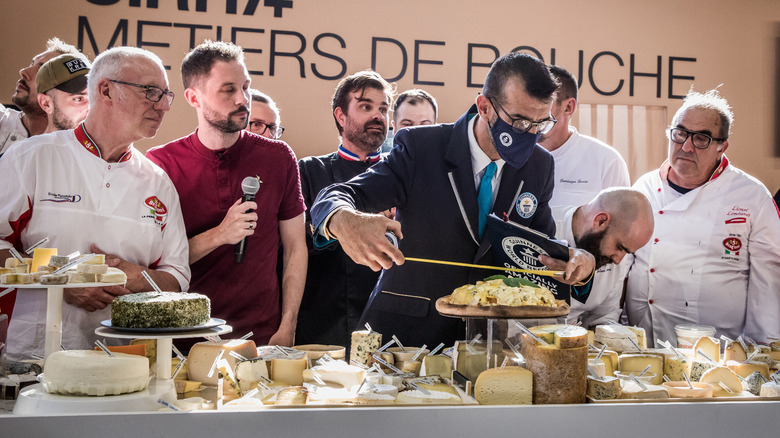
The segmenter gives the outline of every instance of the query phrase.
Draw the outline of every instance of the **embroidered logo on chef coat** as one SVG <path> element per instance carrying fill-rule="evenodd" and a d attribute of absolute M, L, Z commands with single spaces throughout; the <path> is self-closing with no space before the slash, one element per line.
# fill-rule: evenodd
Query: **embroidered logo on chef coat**
<path fill-rule="evenodd" d="M 152 196 L 144 200 L 144 205 L 150 209 L 149 211 L 150 215 L 149 216 L 145 215 L 142 217 L 153 217 L 156 225 L 165 227 L 164 226 L 167 219 L 167 208 L 156 196 Z"/>
<path fill-rule="evenodd" d="M 80 202 L 82 198 L 80 194 L 62 194 L 58 193 L 48 192 L 46 198 L 41 199 L 41 201 L 61 203 L 65 202 L 74 203 Z"/>
<path fill-rule="evenodd" d="M 529 192 L 524 192 L 517 198 L 516 205 L 516 210 L 519 215 L 523 218 L 529 218 L 536 212 L 538 204 L 537 198 Z"/>
<path fill-rule="evenodd" d="M 723 245 L 725 249 L 725 255 L 729 255 L 738 256 L 739 252 L 742 247 L 742 243 L 740 239 L 735 237 L 730 237 L 723 240 Z"/>
<path fill-rule="evenodd" d="M 515 236 L 504 237 L 501 243 L 502 249 L 509 258 L 521 269 L 544 269 L 544 267 L 538 259 L 538 255 L 549 255 L 546 251 L 531 241 Z"/>

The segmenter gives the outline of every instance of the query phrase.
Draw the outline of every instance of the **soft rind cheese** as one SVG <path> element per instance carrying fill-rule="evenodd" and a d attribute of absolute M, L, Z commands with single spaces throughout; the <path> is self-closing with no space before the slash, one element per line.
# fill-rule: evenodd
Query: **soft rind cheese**
<path fill-rule="evenodd" d="M 48 356 L 45 362 L 42 384 L 45 390 L 50 393 L 93 396 L 116 395 L 140 391 L 146 389 L 150 380 L 148 359 L 141 356 L 114 352 L 112 357 L 101 351 L 83 350 L 55 351 Z"/>
<path fill-rule="evenodd" d="M 747 353 L 742 347 L 740 343 L 732 341 L 727 343 L 724 348 L 724 361 L 738 361 L 743 362 L 747 360 Z"/>
<path fill-rule="evenodd" d="M 524 368 L 516 366 L 507 366 L 503 369 L 499 368 L 491 368 L 481 373 L 477 379 L 475 386 L 474 393 L 475 399 L 482 405 L 502 405 L 531 404 L 533 397 L 533 376 L 531 372 Z"/>
<path fill-rule="evenodd" d="M 738 376 L 733 371 L 726 367 L 720 366 L 708 370 L 702 375 L 700 381 L 704 383 L 712 384 L 714 391 L 713 395 L 716 397 L 729 397 L 738 396 L 743 390 L 741 382 Z M 731 394 L 720 386 L 720 382 L 726 385 L 732 392 Z"/>
<path fill-rule="evenodd" d="M 636 333 L 627 327 L 617 324 L 609 324 L 607 325 L 598 325 L 595 329 L 595 341 L 599 343 L 607 345 L 609 349 L 619 353 L 626 352 L 638 352 L 632 341 L 638 345 L 638 338 Z"/>
<path fill-rule="evenodd" d="M 598 400 L 610 400 L 619 398 L 621 393 L 621 388 L 620 379 L 613 377 L 605 377 L 601 379 L 596 379 L 588 375 L 587 380 L 587 395 L 593 399 Z"/>
<path fill-rule="evenodd" d="M 759 394 L 762 397 L 780 397 L 780 384 L 773 381 L 771 382 L 764 383 L 761 387 Z"/>
<path fill-rule="evenodd" d="M 209 321 L 210 315 L 210 299 L 204 295 L 193 293 L 165 292 L 145 292 L 125 295 L 115 298 L 111 307 L 111 326 L 131 328 L 150 328 L 191 327 L 200 325 Z"/>
<path fill-rule="evenodd" d="M 366 370 L 356 366 L 350 365 L 343 361 L 335 361 L 335 360 L 302 371 L 303 382 L 310 383 L 317 383 L 315 376 L 324 382 L 334 383 L 350 391 L 357 391 L 365 377 Z"/>

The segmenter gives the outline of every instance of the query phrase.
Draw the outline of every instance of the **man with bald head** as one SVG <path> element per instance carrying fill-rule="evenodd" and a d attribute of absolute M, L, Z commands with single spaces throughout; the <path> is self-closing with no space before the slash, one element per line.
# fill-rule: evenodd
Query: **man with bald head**
<path fill-rule="evenodd" d="M 585 304 L 573 299 L 568 321 L 580 321 L 582 325 L 589 328 L 596 325 L 618 320 L 620 313 L 620 303 L 623 287 L 623 281 L 628 269 L 628 263 L 621 263 L 625 256 L 633 253 L 646 244 L 651 238 L 654 226 L 652 209 L 646 197 L 639 191 L 628 188 L 611 188 L 603 190 L 587 204 L 571 208 L 562 217 L 562 227 L 558 230 L 557 237 L 591 253 L 595 257 L 597 269 L 590 296 Z"/>
<path fill-rule="evenodd" d="M 726 100 L 715 90 L 699 93 L 691 90 L 676 113 L 668 130 L 668 159 L 657 169 L 642 176 L 633 186 L 647 196 L 654 210 L 655 230 L 652 241 L 637 252 L 628 277 L 626 307 L 629 323 L 644 327 L 650 340 L 676 341 L 675 326 L 679 324 L 702 324 L 716 327 L 716 338 L 724 335 L 733 339 L 743 335 L 765 344 L 771 337 L 780 338 L 780 218 L 770 193 L 762 183 L 731 164 L 725 153 L 729 146 L 730 127 L 734 116 Z"/>
<path fill-rule="evenodd" d="M 57 248 L 59 254 L 83 253 L 106 253 L 106 263 L 125 272 L 128 282 L 123 286 L 65 289 L 62 313 L 62 345 L 68 349 L 91 349 L 96 338 L 94 331 L 101 321 L 110 318 L 110 305 L 116 296 L 153 289 L 141 275 L 145 270 L 161 289 L 168 291 L 186 290 L 189 285 L 188 247 L 177 192 L 167 175 L 134 147 L 132 142 L 155 136 L 164 115 L 170 108 L 174 95 L 168 88 L 168 80 L 161 60 L 151 52 L 137 48 L 120 47 L 107 50 L 97 57 L 91 70 L 88 88 L 90 110 L 86 120 L 74 129 L 58 131 L 34 137 L 11 147 L 0 161 L 0 174 L 7 176 L 0 188 L 0 260 L 9 257 L 11 247 L 24 251 L 45 237 L 49 238 L 48 247 Z M 46 291 L 34 289 L 18 295 L 8 333 L 8 354 L 13 360 L 28 359 L 35 355 L 43 356 L 45 327 Z"/>

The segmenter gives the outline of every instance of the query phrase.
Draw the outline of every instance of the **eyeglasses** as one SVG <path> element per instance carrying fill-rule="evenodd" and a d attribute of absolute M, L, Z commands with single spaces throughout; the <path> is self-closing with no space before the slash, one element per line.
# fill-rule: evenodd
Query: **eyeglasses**
<path fill-rule="evenodd" d="M 495 105 L 497 105 L 506 115 L 510 119 L 512 128 L 516 133 L 524 133 L 529 131 L 535 127 L 535 134 L 546 134 L 551 130 L 557 121 L 551 113 L 549 118 L 536 122 L 523 118 L 514 118 L 494 99 L 492 97 L 486 96 L 493 106 L 494 110 L 496 110 Z"/>
<path fill-rule="evenodd" d="M 707 149 L 713 140 L 717 142 L 722 142 L 728 139 L 726 138 L 715 138 L 707 134 L 700 132 L 691 131 L 681 128 L 669 128 L 669 137 L 672 142 L 679 144 L 684 144 L 689 137 L 692 138 L 692 143 L 695 148 L 700 149 Z"/>
<path fill-rule="evenodd" d="M 126 85 L 137 87 L 145 90 L 145 98 L 150 101 L 156 103 L 160 101 L 164 94 L 167 98 L 168 104 L 171 105 L 173 101 L 175 96 L 173 92 L 169 90 L 164 90 L 156 86 L 150 85 L 143 85 L 135 83 L 128 82 L 116 80 L 108 80 L 111 82 Z"/>
<path fill-rule="evenodd" d="M 282 135 L 285 129 L 285 128 L 279 125 L 273 124 L 268 124 L 264 122 L 260 121 L 250 121 L 249 124 L 250 131 L 259 135 L 263 135 L 267 131 L 269 132 L 273 139 L 279 139 Z"/>

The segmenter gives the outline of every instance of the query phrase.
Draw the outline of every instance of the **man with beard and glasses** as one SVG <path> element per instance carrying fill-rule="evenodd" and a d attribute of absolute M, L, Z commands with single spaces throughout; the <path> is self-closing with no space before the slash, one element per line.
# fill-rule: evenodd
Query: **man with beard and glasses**
<path fill-rule="evenodd" d="M 41 134 L 46 130 L 48 122 L 47 115 L 38 103 L 36 87 L 36 76 L 42 65 L 54 57 L 64 54 L 78 54 L 76 47 L 65 43 L 56 37 L 47 41 L 46 50 L 33 58 L 31 64 L 19 70 L 20 78 L 17 82 L 16 88 L 12 98 L 12 103 L 18 107 L 20 111 L 5 107 L 0 104 L 0 158 L 12 144 L 32 136 Z"/>
<path fill-rule="evenodd" d="M 364 172 L 380 159 L 380 149 L 388 130 L 388 114 L 394 88 L 374 71 L 365 70 L 344 78 L 337 86 L 332 99 L 332 111 L 341 140 L 337 151 L 327 155 L 303 158 L 299 163 L 303 193 L 306 204 L 309 209 L 320 191 L 333 183 L 345 182 Z M 349 346 L 351 333 L 356 327 L 369 296 L 377 281 L 379 273 L 355 263 L 337 244 L 321 250 L 313 247 L 309 238 L 309 265 L 305 291 L 299 315 L 297 338 L 298 343 L 319 343 Z M 307 214 L 307 233 L 312 236 L 311 216 Z M 387 216 L 392 217 L 391 211 L 386 211 Z"/>
<path fill-rule="evenodd" d="M 404 256 L 495 266 L 496 258 L 490 247 L 489 233 L 484 233 L 487 215 L 492 213 L 549 235 L 555 234 L 555 226 L 548 204 L 553 188 L 554 163 L 551 154 L 535 143 L 556 123 L 550 113 L 557 85 L 547 66 L 536 57 L 513 52 L 493 62 L 477 102 L 456 123 L 414 127 L 398 130 L 391 153 L 366 172 L 348 182 L 331 186 L 321 192 L 312 208 L 315 245 L 325 246 L 337 241 L 355 262 L 383 271 L 358 325 L 367 322 L 377 331 L 386 335 L 396 334 L 407 345 L 449 345 L 465 336 L 465 323 L 459 319 L 440 316 L 435 307 L 436 300 L 465 284 L 474 283 L 500 271 L 412 262 L 406 263 Z M 571 248 L 568 262 L 541 256 L 539 261 L 551 269 L 564 271 L 567 284 L 583 284 L 591 278 L 595 265 L 593 256 L 582 250 Z M 374 213 L 396 206 L 395 220 Z M 386 236 L 389 230 L 401 240 L 398 248 Z"/>
<path fill-rule="evenodd" d="M 724 335 L 733 339 L 744 335 L 760 343 L 767 343 L 770 338 L 780 338 L 780 216 L 770 193 L 761 182 L 733 165 L 724 153 L 730 146 L 729 137 L 734 115 L 726 99 L 715 89 L 702 93 L 690 90 L 674 116 L 668 131 L 668 158 L 660 167 L 640 177 L 633 187 L 646 195 L 654 210 L 655 228 L 653 240 L 636 252 L 628 277 L 625 306 L 628 322 L 646 329 L 648 339 L 676 342 L 675 326 L 679 324 L 700 324 L 716 327 L 716 338 Z"/>
<path fill-rule="evenodd" d="M 189 259 L 192 271 L 192 289 L 210 297 L 213 316 L 227 320 L 239 337 L 251 331 L 255 343 L 289 346 L 293 345 L 299 306 L 305 279 L 307 256 L 303 216 L 304 206 L 295 154 L 287 144 L 248 132 L 250 79 L 241 48 L 231 43 L 206 41 L 186 54 L 181 67 L 186 100 L 197 111 L 198 127 L 194 133 L 149 151 L 146 155 L 166 171 L 178 189 L 189 242 Z M 242 181 L 248 177 L 257 177 L 261 184 L 254 201 L 242 202 Z M 276 272 L 279 239 L 283 248 L 284 268 L 281 292 Z M 246 245 L 243 260 L 234 256 L 235 245 L 245 239 Z"/>
<path fill-rule="evenodd" d="M 578 320 L 586 328 L 619 320 L 621 309 L 621 300 L 625 277 L 630 263 L 621 263 L 625 256 L 633 253 L 646 244 L 652 236 L 654 222 L 652 209 L 646 197 L 638 191 L 628 188 L 615 188 L 604 189 L 586 204 L 571 208 L 563 214 L 561 227 L 557 229 L 557 237 L 576 247 L 589 252 L 596 258 L 596 271 L 590 296 L 584 304 L 572 299 L 570 314 L 567 319 L 571 324 Z"/>
<path fill-rule="evenodd" d="M 85 119 L 89 110 L 89 103 L 87 93 L 87 76 L 90 70 L 90 64 L 86 57 L 82 55 L 63 54 L 48 61 L 41 67 L 36 78 L 37 99 L 40 106 L 47 115 L 48 119 L 47 133 L 59 130 L 74 129 L 79 123 Z"/>

